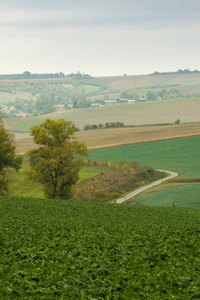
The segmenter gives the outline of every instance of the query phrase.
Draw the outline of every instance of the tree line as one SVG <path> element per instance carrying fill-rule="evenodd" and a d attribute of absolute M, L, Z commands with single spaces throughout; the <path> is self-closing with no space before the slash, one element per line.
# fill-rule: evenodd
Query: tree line
<path fill-rule="evenodd" d="M 117 170 L 122 172 L 126 172 L 128 173 L 134 170 L 134 171 L 140 169 L 140 166 L 138 162 L 131 162 L 123 160 L 119 162 L 103 160 L 99 161 L 100 160 L 86 159 L 84 161 L 84 166 L 93 167 L 97 167 L 108 168 L 112 170 Z"/>
<path fill-rule="evenodd" d="M 99 123 L 101 124 L 96 125 L 98 124 L 93 124 L 91 125 L 87 124 L 82 128 L 85 130 L 101 129 L 106 128 L 120 128 L 125 126 L 123 122 L 106 122 L 105 124 Z"/>
<path fill-rule="evenodd" d="M 93 78 L 88 74 L 82 73 L 79 71 L 76 73 L 64 74 L 63 72 L 55 73 L 36 73 L 32 74 L 31 72 L 27 71 L 26 71 L 21 74 L 1 74 L 0 76 L 0 80 L 6 80 L 25 79 L 36 79 L 55 78 L 67 78 L 82 79 Z"/>
<path fill-rule="evenodd" d="M 176 74 L 180 74 L 195 73 L 199 73 L 200 71 L 196 70 L 190 71 L 192 70 L 186 69 L 182 70 L 182 69 L 177 70 L 179 71 L 172 72 L 168 71 L 170 72 L 161 72 L 155 71 L 155 72 L 148 75 L 161 75 Z"/>
<path fill-rule="evenodd" d="M 174 88 L 173 88 L 169 90 L 163 89 L 159 91 L 155 91 L 149 90 L 147 93 L 147 100 L 155 100 L 159 99 L 157 100 L 172 98 L 185 97 L 180 91 Z"/>

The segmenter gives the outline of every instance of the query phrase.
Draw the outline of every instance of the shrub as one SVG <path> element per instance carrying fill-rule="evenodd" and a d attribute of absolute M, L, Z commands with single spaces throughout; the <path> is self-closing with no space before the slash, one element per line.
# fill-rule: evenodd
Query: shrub
<path fill-rule="evenodd" d="M 143 169 L 138 172 L 138 176 L 139 176 L 145 179 L 149 179 L 150 177 L 150 175 L 147 170 Z"/>
<path fill-rule="evenodd" d="M 173 123 L 177 125 L 180 124 L 181 120 L 179 119 L 178 119 Z"/>

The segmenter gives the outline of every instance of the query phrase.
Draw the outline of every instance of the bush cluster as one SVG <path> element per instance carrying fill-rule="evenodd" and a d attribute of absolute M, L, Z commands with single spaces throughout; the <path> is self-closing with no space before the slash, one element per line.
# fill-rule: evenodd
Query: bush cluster
<path fill-rule="evenodd" d="M 100 201 L 107 202 L 115 199 L 126 193 L 143 185 L 151 182 L 161 178 L 165 176 L 165 174 L 157 171 L 150 167 L 142 167 L 136 162 L 131 162 L 123 161 L 119 162 L 109 161 L 100 161 L 89 159 L 84 161 L 86 166 L 91 167 L 99 167 L 102 169 L 106 169 L 107 172 L 103 172 L 100 174 L 90 178 L 87 178 L 80 182 L 74 187 L 73 191 L 73 195 L 74 199 L 77 199 L 89 201 Z"/>
<path fill-rule="evenodd" d="M 138 162 L 132 162 L 126 161 L 124 160 L 119 162 L 102 160 L 102 161 L 95 160 L 91 159 L 87 159 L 83 161 L 85 166 L 94 167 L 108 168 L 111 170 L 116 170 L 125 172 L 129 173 L 132 171 L 136 171 L 140 169 L 141 168 Z"/>

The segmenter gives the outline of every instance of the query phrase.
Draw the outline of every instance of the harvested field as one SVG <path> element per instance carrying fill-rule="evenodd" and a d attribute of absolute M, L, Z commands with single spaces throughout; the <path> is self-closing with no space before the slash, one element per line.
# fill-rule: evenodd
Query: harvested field
<path fill-rule="evenodd" d="M 159 85 L 168 84 L 177 84 L 186 85 L 195 84 L 199 84 L 200 80 L 200 73 L 189 73 L 187 74 L 179 74 L 147 75 L 142 75 L 122 76 L 102 77 L 98 77 L 93 79 L 89 79 L 79 80 L 79 82 L 83 82 L 89 84 L 101 84 L 109 86 L 111 88 L 118 88 L 116 87 L 125 88 L 130 88 L 141 85 L 155 85 L 161 84 Z"/>
<path fill-rule="evenodd" d="M 76 132 L 75 135 L 79 140 L 84 140 L 90 149 L 94 149 L 119 145 L 123 145 L 151 141 L 166 139 L 177 138 L 195 135 L 200 135 L 200 123 L 193 123 L 189 124 L 169 125 L 150 126 L 128 127 L 123 128 L 103 129 Z M 31 137 L 29 137 L 27 133 L 24 134 L 26 138 L 22 138 L 22 133 L 20 133 L 19 136 L 21 138 L 17 138 L 17 153 L 23 153 L 30 149 L 37 147 L 33 142 Z"/>
<path fill-rule="evenodd" d="M 55 120 L 63 118 L 64 119 L 73 121 L 77 127 L 81 129 L 87 124 L 96 124 L 110 122 L 124 122 L 125 125 L 141 125 L 174 123 L 175 120 L 180 119 L 182 123 L 195 122 L 199 122 L 200 120 L 199 114 L 200 108 L 200 98 L 178 98 L 176 99 L 148 101 L 144 103 L 113 105 L 94 108 L 74 109 L 62 111 L 58 111 L 50 114 L 26 118 L 14 118 L 6 119 L 6 123 L 5 126 L 7 130 L 29 130 L 32 125 L 42 123 L 47 118 L 55 119 Z"/>

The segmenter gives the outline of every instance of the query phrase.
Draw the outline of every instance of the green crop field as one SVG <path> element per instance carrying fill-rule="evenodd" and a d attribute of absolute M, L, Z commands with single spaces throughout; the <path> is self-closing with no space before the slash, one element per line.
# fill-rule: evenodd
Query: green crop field
<path fill-rule="evenodd" d="M 200 184 L 198 183 L 187 183 L 181 184 L 177 183 L 169 184 L 171 183 L 160 186 L 149 190 L 144 193 L 142 193 L 135 198 L 131 203 L 134 204 L 146 205 L 155 206 L 153 205 L 160 206 L 173 206 L 173 205 L 181 207 L 185 207 L 200 208 L 200 197 L 199 199 L 200 191 Z"/>
<path fill-rule="evenodd" d="M 199 121 L 200 102 L 200 98 L 181 98 L 165 100 L 160 100 L 148 101 L 144 103 L 113 105 L 101 107 L 80 109 L 74 109 L 62 111 L 58 111 L 53 113 L 35 117 L 31 117 L 23 119 L 17 118 L 11 118 L 6 120 L 5 128 L 11 130 L 29 130 L 32 125 L 42 123 L 46 118 L 57 119 L 64 119 L 73 121 L 75 125 L 82 129 L 87 124 L 96 124 L 108 122 L 114 122 L 118 121 L 123 122 L 127 125 L 159 124 L 168 123 L 174 123 L 175 120 L 179 119 L 183 122 L 195 122 Z"/>
<path fill-rule="evenodd" d="M 0 224 L 1 228 L 0 239 L 0 299 L 75 299 L 85 300 L 94 299 L 118 299 L 122 300 L 135 299 L 197 299 L 200 294 L 199 274 L 200 264 L 199 256 L 200 242 L 200 210 L 173 207 L 167 208 L 110 204 L 58 200 L 5 197 L 0 196 Z"/>
<path fill-rule="evenodd" d="M 103 160 L 101 159 L 119 161 L 123 160 L 136 161 L 143 165 L 151 166 L 155 168 L 166 169 L 174 171 L 181 173 L 181 178 L 200 178 L 200 157 L 199 153 L 200 141 L 200 136 L 194 136 L 196 137 L 191 137 L 159 141 L 144 143 L 129 145 L 108 148 L 93 150 L 90 151 L 91 158 L 96 159 Z"/>

